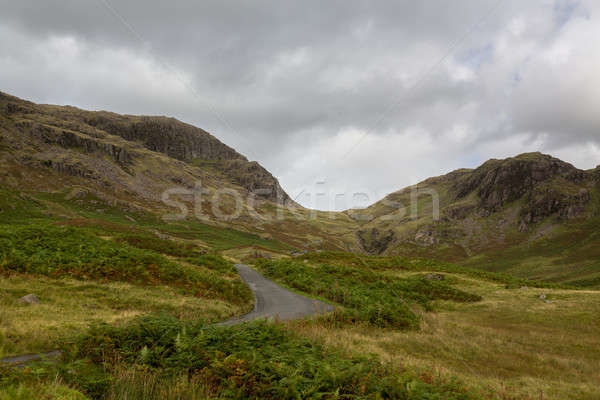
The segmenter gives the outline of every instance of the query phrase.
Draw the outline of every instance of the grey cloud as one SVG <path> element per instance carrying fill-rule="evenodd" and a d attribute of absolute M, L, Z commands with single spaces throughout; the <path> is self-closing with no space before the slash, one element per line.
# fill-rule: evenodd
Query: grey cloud
<path fill-rule="evenodd" d="M 380 1 L 346 0 L 293 2 L 268 0 L 144 1 L 140 0 L 106 1 L 119 17 L 115 17 L 102 0 L 1 1 L 0 82 L 2 89 L 33 100 L 130 113 L 171 115 L 207 129 L 251 158 L 257 159 L 281 178 L 283 186 L 293 192 L 323 176 L 335 187 L 364 186 L 373 189 L 395 187 L 457 167 L 473 166 L 487 158 L 515 154 L 525 150 L 560 151 L 573 158 L 575 148 L 599 144 L 596 86 L 600 52 L 577 44 L 582 40 L 597 42 L 600 32 L 589 26 L 598 25 L 598 7 L 593 1 L 543 0 L 524 2 L 515 0 L 413 1 Z M 595 152 L 590 149 L 585 158 L 568 160 L 585 168 L 592 164 Z M 567 56 L 560 54 L 561 46 L 573 48 Z M 348 157 L 339 156 L 356 147 Z M 557 67 L 556 58 L 566 58 Z M 356 146 L 357 138 L 367 138 Z"/>

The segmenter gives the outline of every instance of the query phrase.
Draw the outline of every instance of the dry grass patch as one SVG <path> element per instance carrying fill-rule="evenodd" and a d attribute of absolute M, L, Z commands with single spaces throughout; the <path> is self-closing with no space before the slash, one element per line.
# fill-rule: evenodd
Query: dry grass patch
<path fill-rule="evenodd" d="M 175 288 L 164 286 L 152 286 L 144 287 L 127 283 L 86 281 L 17 275 L 8 277 L 0 277 L 0 357 L 48 350 L 56 348 L 62 340 L 66 340 L 83 331 L 93 322 L 120 323 L 130 321 L 133 317 L 153 313 L 166 313 L 188 320 L 204 319 L 210 321 L 221 320 L 243 312 L 242 306 L 238 306 L 216 299 L 199 298 L 182 294 Z M 31 293 L 35 294 L 42 303 L 35 305 L 20 304 L 18 298 Z"/>
<path fill-rule="evenodd" d="M 437 302 L 439 312 L 423 314 L 422 328 L 420 332 L 387 330 L 374 328 L 352 328 L 336 329 L 323 322 L 310 323 L 302 322 L 291 323 L 293 329 L 315 339 L 322 339 L 334 346 L 342 344 L 350 350 L 379 354 L 383 360 L 409 365 L 439 374 L 457 376 L 470 385 L 501 394 L 506 399 L 600 399 L 600 296 L 600 292 L 539 289 L 506 289 L 501 285 L 453 275 L 458 281 L 457 287 L 482 295 L 484 300 L 477 303 L 465 303 Z M 540 298 L 541 293 L 546 295 L 546 301 Z"/>

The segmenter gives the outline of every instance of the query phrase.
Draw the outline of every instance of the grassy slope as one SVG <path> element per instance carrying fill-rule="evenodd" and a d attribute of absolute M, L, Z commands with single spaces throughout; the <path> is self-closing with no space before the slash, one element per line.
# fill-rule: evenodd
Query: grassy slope
<path fill-rule="evenodd" d="M 7 355 L 48 350 L 60 346 L 60 342 L 86 329 L 90 322 L 103 320 L 122 324 L 139 315 L 166 313 L 186 319 L 220 320 L 246 312 L 251 306 L 251 294 L 230 263 L 217 255 L 203 254 L 250 243 L 276 249 L 286 249 L 284 245 L 242 232 L 195 223 L 172 225 L 151 215 L 139 213 L 126 213 L 91 197 L 68 200 L 65 193 L 32 193 L 3 189 L 0 194 L 0 298 L 2 306 L 0 314 L 0 353 Z M 43 303 L 34 307 L 18 304 L 17 299 L 30 293 L 36 294 Z M 184 231 L 185 235 L 175 236 Z"/>
<path fill-rule="evenodd" d="M 600 218 L 594 218 L 582 223 L 572 224 L 566 224 L 555 231 L 550 238 L 544 238 L 530 243 L 528 242 L 505 249 L 487 252 L 472 257 L 462 262 L 464 265 L 488 270 L 508 273 L 518 276 L 534 279 L 541 279 L 550 281 L 561 282 L 581 287 L 600 288 Z"/>

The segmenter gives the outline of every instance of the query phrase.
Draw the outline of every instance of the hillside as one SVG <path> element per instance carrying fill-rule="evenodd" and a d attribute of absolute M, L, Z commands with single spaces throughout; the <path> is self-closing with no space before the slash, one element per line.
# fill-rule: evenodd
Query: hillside
<path fill-rule="evenodd" d="M 290 199 L 273 176 L 256 162 L 252 162 L 205 131 L 171 118 L 161 117 L 128 116 L 105 112 L 90 112 L 67 106 L 39 105 L 0 93 L 0 113 L 3 181 L 20 186 L 24 185 L 38 190 L 51 189 L 70 184 L 83 182 L 96 192 L 112 200 L 135 199 L 134 204 L 151 206 L 160 201 L 160 193 L 167 187 L 178 185 L 192 190 L 198 180 L 207 188 L 236 187 L 281 204 L 289 203 Z M 55 175 L 51 171 L 59 172 L 60 179 Z"/>

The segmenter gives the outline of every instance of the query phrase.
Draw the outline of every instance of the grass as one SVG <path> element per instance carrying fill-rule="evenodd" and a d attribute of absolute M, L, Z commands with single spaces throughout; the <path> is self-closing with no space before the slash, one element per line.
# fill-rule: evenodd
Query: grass
<path fill-rule="evenodd" d="M 241 280 L 230 262 L 215 254 L 204 254 L 185 242 L 172 241 L 134 232 L 123 231 L 119 232 L 103 230 L 104 225 L 97 225 L 93 228 L 59 226 L 46 222 L 25 224 L 0 225 L 0 351 L 4 356 L 43 351 L 58 348 L 71 337 L 86 330 L 90 323 L 101 321 L 121 324 L 141 315 L 165 313 L 186 320 L 218 321 L 249 311 L 252 303 L 252 293 Z M 31 293 L 39 297 L 42 304 L 26 305 L 18 303 L 18 298 Z"/>
<path fill-rule="evenodd" d="M 468 386 L 475 387 L 486 393 L 495 393 L 503 399 L 535 400 L 540 399 L 600 399 L 600 390 L 597 384 L 600 380 L 600 292 L 555 288 L 536 288 L 532 286 L 514 289 L 503 282 L 458 271 L 448 272 L 448 266 L 442 263 L 438 269 L 432 261 L 429 266 L 412 269 L 388 269 L 385 273 L 405 280 L 426 272 L 446 274 L 458 289 L 481 296 L 484 300 L 477 302 L 459 302 L 440 300 L 435 302 L 435 312 L 422 314 L 420 330 L 392 330 L 370 325 L 340 325 L 323 318 L 314 322 L 301 321 L 289 322 L 289 329 L 311 339 L 333 346 L 341 346 L 348 351 L 379 355 L 384 361 L 403 365 L 442 376 L 456 376 Z M 539 298 L 545 293 L 547 302 Z"/>
<path fill-rule="evenodd" d="M 0 400 L 29 400 L 33 399 L 40 400 L 86 400 L 89 398 L 79 392 L 57 382 L 56 383 L 40 384 L 41 383 L 25 384 L 19 384 L 7 386 L 3 388 L 0 387 Z"/>
<path fill-rule="evenodd" d="M 475 256 L 462 262 L 464 265 L 490 271 L 501 272 L 525 278 L 536 279 L 543 279 L 547 281 L 563 283 L 588 288 L 600 288 L 600 219 L 592 218 L 583 223 L 566 224 L 559 229 L 551 237 L 493 252 L 489 252 Z"/>
<path fill-rule="evenodd" d="M 424 272 L 434 270 L 440 272 L 465 275 L 470 277 L 503 284 L 510 288 L 518 288 L 524 286 L 542 288 L 553 288 L 574 289 L 575 287 L 563 284 L 522 278 L 503 273 L 487 271 L 475 268 L 463 266 L 447 262 L 422 258 L 411 258 L 399 256 L 385 257 L 364 256 L 358 254 L 338 252 L 322 252 L 320 253 L 310 253 L 297 259 L 313 263 L 326 263 L 371 269 L 384 272 L 394 272 L 407 271 Z"/>
<path fill-rule="evenodd" d="M 155 286 L 143 286 L 122 282 L 103 282 L 90 280 L 60 279 L 28 275 L 15 275 L 0 279 L 0 357 L 39 352 L 60 348 L 65 341 L 69 341 L 73 336 L 86 331 L 90 324 L 101 322 L 120 324 L 127 322 L 138 316 L 153 314 L 169 314 L 185 320 L 219 321 L 246 311 L 248 306 L 236 305 L 221 300 L 201 298 L 185 295 L 175 288 L 163 285 Z M 19 304 L 18 298 L 33 292 L 42 302 L 36 305 Z"/>
<path fill-rule="evenodd" d="M 333 264 L 318 264 L 312 265 L 292 260 L 260 260 L 256 266 L 267 276 L 306 293 L 322 297 L 343 306 L 343 310 L 335 312 L 332 318 L 342 323 L 364 323 L 374 326 L 402 329 L 417 329 L 420 322 L 420 316 L 411 308 L 411 304 L 418 304 L 427 309 L 432 309 L 431 301 L 442 299 L 463 302 L 472 302 L 480 300 L 480 297 L 454 288 L 447 282 L 430 281 L 423 276 L 414 276 L 407 278 L 398 278 L 383 274 L 372 269 Z"/>
<path fill-rule="evenodd" d="M 247 302 L 250 297 L 249 289 L 239 280 L 229 280 L 209 269 L 192 267 L 173 261 L 158 253 L 103 239 L 81 229 L 40 224 L 24 226 L 0 226 L 0 271 L 6 275 L 13 272 L 43 275 L 53 277 L 66 277 L 84 279 L 130 282 L 140 285 L 169 285 L 183 290 L 192 295 L 221 299 L 239 304 Z"/>

